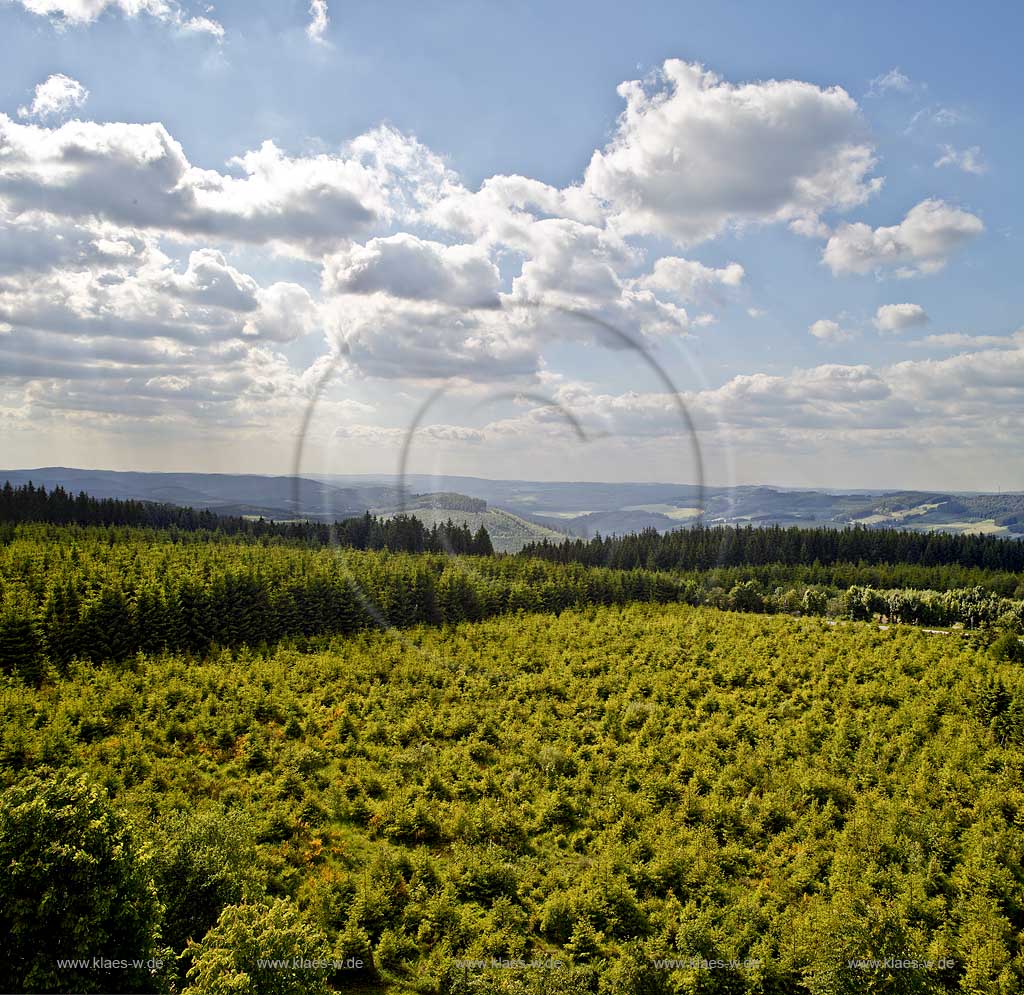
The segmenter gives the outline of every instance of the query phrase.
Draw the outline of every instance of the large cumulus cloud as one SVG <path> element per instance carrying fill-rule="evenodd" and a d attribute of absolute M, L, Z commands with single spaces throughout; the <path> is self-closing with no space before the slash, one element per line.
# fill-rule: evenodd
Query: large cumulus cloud
<path fill-rule="evenodd" d="M 637 81 L 624 83 L 618 88 L 627 105 L 612 143 L 594 154 L 585 174 L 584 189 L 609 204 L 614 222 L 623 232 L 664 235 L 685 246 L 714 236 L 731 224 L 807 219 L 829 209 L 848 209 L 864 202 L 881 182 L 868 177 L 876 161 L 855 101 L 840 87 L 825 89 L 795 80 L 732 84 L 700 66 L 670 59 L 650 86 Z"/>
<path fill-rule="evenodd" d="M 415 158 L 406 141 L 385 131 L 367 136 L 339 152 L 289 157 L 271 141 L 230 161 L 231 173 L 199 168 L 189 162 L 182 147 L 161 124 L 105 123 L 72 120 L 54 129 L 19 123 L 0 113 L 0 196 L 15 215 L 36 210 L 71 218 L 95 218 L 121 225 L 167 232 L 172 235 L 276 244 L 296 252 L 318 254 L 388 223 L 395 217 L 394 197 L 401 195 L 401 184 L 390 182 L 394 169 L 409 167 L 407 162 L 394 163 L 385 156 L 396 150 Z"/>

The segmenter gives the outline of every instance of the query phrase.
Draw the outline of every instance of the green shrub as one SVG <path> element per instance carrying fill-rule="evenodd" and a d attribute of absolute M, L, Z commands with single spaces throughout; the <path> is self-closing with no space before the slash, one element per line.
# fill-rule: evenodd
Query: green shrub
<path fill-rule="evenodd" d="M 187 974 L 189 984 L 182 995 L 325 995 L 330 991 L 325 980 L 332 969 L 328 965 L 332 958 L 327 940 L 323 933 L 303 920 L 293 904 L 279 898 L 271 905 L 232 905 L 222 911 L 215 925 L 201 941 L 190 946 L 192 964 Z"/>
<path fill-rule="evenodd" d="M 162 941 L 177 951 L 184 950 L 189 940 L 200 940 L 214 924 L 225 907 L 254 899 L 263 885 L 258 869 L 253 829 L 249 820 L 239 814 L 217 809 L 207 809 L 195 814 L 180 813 L 173 816 L 163 828 L 164 839 L 154 862 L 154 870 L 160 897 L 165 906 L 161 934 Z"/>
<path fill-rule="evenodd" d="M 667 971 L 657 966 L 654 959 L 648 956 L 642 945 L 635 943 L 629 943 L 624 946 L 621 955 L 601 978 L 600 985 L 601 995 L 668 995 L 674 990 L 669 982 Z"/>
<path fill-rule="evenodd" d="M 33 778 L 8 788 L 0 797 L 0 936 L 4 937 L 4 956 L 0 958 L 0 990 L 11 992 L 51 991 L 130 992 L 149 990 L 151 981 L 148 966 L 117 968 L 110 966 L 60 968 L 58 959 L 147 961 L 153 953 L 159 907 L 146 857 L 136 844 L 125 820 L 114 811 L 101 789 L 74 775 L 47 781 Z"/>
<path fill-rule="evenodd" d="M 757 583 L 753 581 L 747 581 L 733 587 L 730 591 L 728 597 L 728 607 L 734 611 L 755 612 L 760 612 L 764 610 L 764 600 L 759 590 Z"/>
<path fill-rule="evenodd" d="M 995 659 L 1001 661 L 1020 663 L 1024 662 L 1024 641 L 1014 632 L 1006 631 L 999 635 L 990 646 L 990 652 Z"/>

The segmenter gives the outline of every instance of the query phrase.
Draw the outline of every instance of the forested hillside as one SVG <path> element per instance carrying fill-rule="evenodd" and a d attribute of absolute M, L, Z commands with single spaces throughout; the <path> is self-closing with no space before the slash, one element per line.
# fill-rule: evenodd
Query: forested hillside
<path fill-rule="evenodd" d="M 985 586 L 945 589 L 878 589 L 865 584 L 863 568 L 846 569 L 847 589 L 811 584 L 798 574 L 785 585 L 768 586 L 772 573 L 751 577 L 742 569 L 692 573 L 594 567 L 525 558 L 392 553 L 220 539 L 203 532 L 175 534 L 151 530 L 20 525 L 0 549 L 0 667 L 37 683 L 81 657 L 97 663 L 121 663 L 137 653 L 184 652 L 201 655 L 217 647 L 269 646 L 285 638 L 353 633 L 366 628 L 455 623 L 503 614 L 644 601 L 686 603 L 758 613 L 793 613 L 938 626 L 996 627 L 1012 634 L 1024 631 L 1024 600 L 999 594 L 998 574 Z"/>
<path fill-rule="evenodd" d="M 878 564 L 955 565 L 1018 572 L 1024 570 L 1024 542 L 980 536 L 850 528 L 744 527 L 699 527 L 662 534 L 651 528 L 635 534 L 553 543 L 545 541 L 524 547 L 522 556 L 627 569 L 639 567 L 681 570 L 776 563 L 794 565 L 849 563 Z"/>
<path fill-rule="evenodd" d="M 31 483 L 13 488 L 8 481 L 0 491 L 0 540 L 12 538 L 14 524 L 34 522 L 64 525 L 141 527 L 159 530 L 208 533 L 210 541 L 224 536 L 258 540 L 279 540 L 303 545 L 411 552 L 446 552 L 458 554 L 488 555 L 494 552 L 487 530 L 482 525 L 472 532 L 465 523 L 438 516 L 428 525 L 421 518 L 406 514 L 376 517 L 370 513 L 332 523 L 302 520 L 284 522 L 218 514 L 208 510 L 154 502 L 93 497 L 84 492 L 72 495 L 59 486 L 48 491 Z"/>
<path fill-rule="evenodd" d="M 0 854 L 6 868 L 32 867 L 0 882 L 0 927 L 7 938 L 0 987 L 8 991 L 324 992 L 331 991 L 657 995 L 662 993 L 1015 992 L 1024 987 L 1021 752 L 1024 691 L 1020 671 L 959 637 L 671 606 L 638 605 L 507 617 L 445 630 L 426 628 L 339 638 L 313 652 L 225 650 L 203 657 L 156 656 L 116 669 L 73 663 L 64 677 L 35 690 L 5 679 Z M 91 957 L 97 949 L 159 961 L 151 971 L 56 966 L 56 958 Z M 74 898 L 39 906 L 30 898 L 44 886 Z"/>
<path fill-rule="evenodd" d="M 439 537 L 412 517 L 341 522 L 345 536 L 238 529 L 6 522 L 0 541 L 0 933 L 9 938 L 0 991 L 156 992 L 160 995 L 323 995 L 332 991 L 578 995 L 955 992 L 1009 995 L 1024 986 L 1024 795 L 1020 790 L 1024 741 L 1024 588 L 1019 572 L 956 562 L 956 547 L 984 563 L 989 545 L 941 546 L 937 564 L 895 534 L 848 562 L 859 532 L 811 534 L 818 562 L 794 563 L 789 530 L 696 530 L 691 547 L 668 545 L 660 553 L 717 558 L 711 569 L 680 569 L 650 556 L 632 567 L 624 553 L 659 552 L 655 536 L 542 549 L 540 557 L 487 555 L 481 536 L 455 525 L 444 534 L 449 552 L 407 552 Z M 47 517 L 65 498 L 26 492 Z M 577 562 L 603 550 L 623 554 L 604 567 Z M 130 505 L 100 502 L 100 514 L 134 514 Z M 723 548 L 739 548 L 732 565 L 718 564 Z"/>

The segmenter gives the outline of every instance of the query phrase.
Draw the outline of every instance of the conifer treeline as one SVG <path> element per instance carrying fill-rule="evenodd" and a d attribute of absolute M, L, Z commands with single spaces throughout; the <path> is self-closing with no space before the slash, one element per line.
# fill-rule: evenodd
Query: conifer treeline
<path fill-rule="evenodd" d="M 681 582 L 653 572 L 599 571 L 505 558 L 481 557 L 466 562 L 443 555 L 307 548 L 246 543 L 182 543 L 155 539 L 152 533 L 112 528 L 64 529 L 42 525 L 22 525 L 13 541 L 0 548 L 0 668 L 37 680 L 48 662 L 59 670 L 75 659 L 109 662 L 123 660 L 137 652 L 171 651 L 202 654 L 214 646 L 270 645 L 283 638 L 349 633 L 376 626 L 456 623 L 516 611 L 560 611 L 576 605 L 678 600 Z"/>
<path fill-rule="evenodd" d="M 0 492 L 0 523 L 44 522 L 61 525 L 103 526 L 127 526 L 243 537 L 258 540 L 276 539 L 314 546 L 339 546 L 356 549 L 387 550 L 394 552 L 449 552 L 461 555 L 490 555 L 494 551 L 487 530 L 482 524 L 475 534 L 463 523 L 436 523 L 429 529 L 417 518 L 406 514 L 381 519 L 369 513 L 332 524 L 306 521 L 286 522 L 221 515 L 209 510 L 128 499 L 96 498 L 83 492 L 73 495 L 59 485 L 50 490 L 28 483 L 15 489 L 8 480 Z"/>
<path fill-rule="evenodd" d="M 616 569 L 699 570 L 746 565 L 782 564 L 795 565 L 850 563 L 879 564 L 951 565 L 1017 572 L 1024 570 L 1024 542 L 979 535 L 956 535 L 861 528 L 832 528 L 700 526 L 661 534 L 652 527 L 636 534 L 552 542 L 547 540 L 527 545 L 519 555 L 562 563 L 572 562 Z"/>
<path fill-rule="evenodd" d="M 405 626 L 473 621 L 508 612 L 559 612 L 567 608 L 635 602 L 676 602 L 749 612 L 794 612 L 862 619 L 880 616 L 892 622 L 934 625 L 1000 626 L 1014 632 L 1024 631 L 1024 603 L 979 588 L 946 591 L 880 590 L 856 586 L 844 591 L 798 584 L 770 589 L 752 579 L 723 587 L 729 571 L 687 575 L 641 569 L 621 570 L 507 557 L 480 557 L 456 562 L 443 555 L 314 549 L 232 542 L 180 543 L 125 529 L 22 525 L 14 541 L 0 548 L 0 667 L 37 682 L 51 665 L 60 670 L 79 657 L 101 663 L 164 650 L 202 655 L 215 646 L 269 645 L 283 638 L 343 634 L 382 625 Z"/>

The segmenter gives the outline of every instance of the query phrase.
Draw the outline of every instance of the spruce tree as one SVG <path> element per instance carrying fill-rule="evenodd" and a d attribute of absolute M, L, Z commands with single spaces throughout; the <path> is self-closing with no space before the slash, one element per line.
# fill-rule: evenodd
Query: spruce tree
<path fill-rule="evenodd" d="M 493 555 L 494 551 L 491 539 L 486 528 L 481 524 L 473 537 L 472 546 L 472 552 L 476 555 Z"/>
<path fill-rule="evenodd" d="M 65 673 L 70 662 L 77 657 L 83 655 L 83 644 L 80 624 L 81 600 L 76 584 L 69 580 L 54 585 L 49 591 L 43 609 L 41 626 L 46 653 L 59 672 Z"/>
<path fill-rule="evenodd" d="M 8 597 L 0 611 L 0 670 L 16 674 L 29 683 L 40 684 L 44 673 L 42 651 L 43 645 L 38 623 L 29 601 L 21 597 Z"/>

